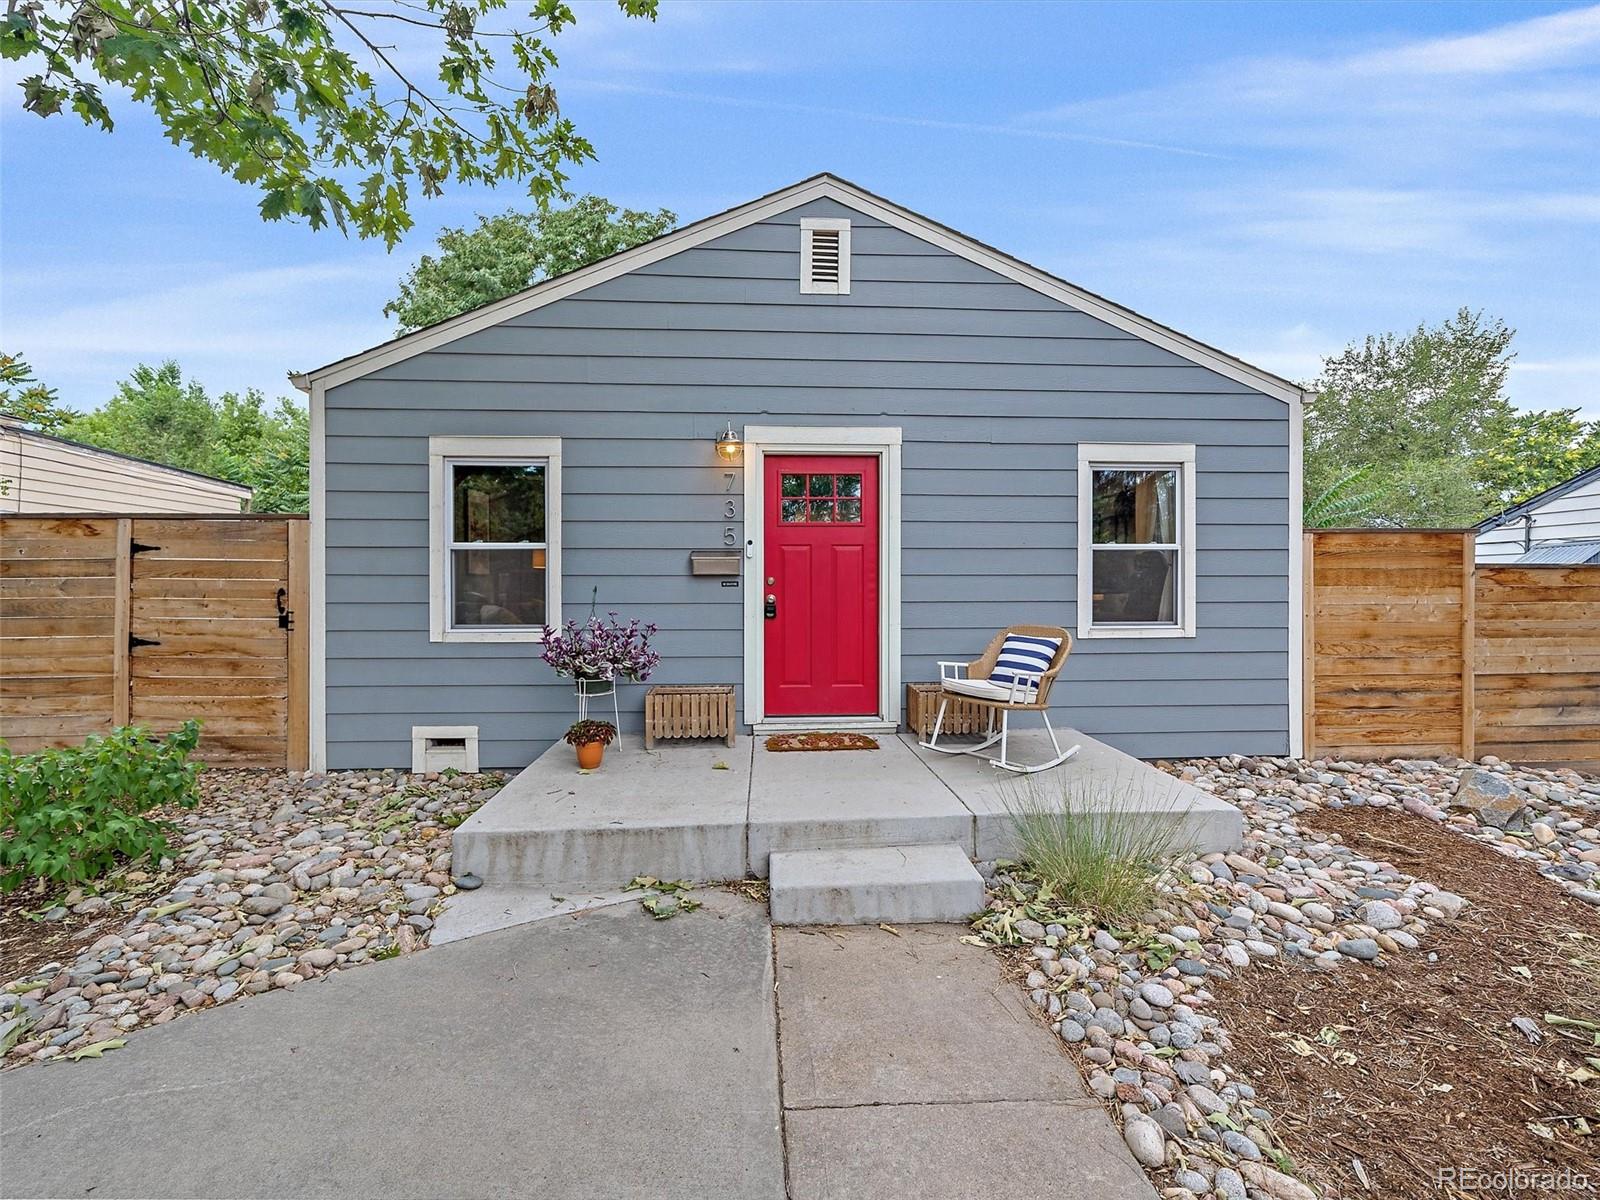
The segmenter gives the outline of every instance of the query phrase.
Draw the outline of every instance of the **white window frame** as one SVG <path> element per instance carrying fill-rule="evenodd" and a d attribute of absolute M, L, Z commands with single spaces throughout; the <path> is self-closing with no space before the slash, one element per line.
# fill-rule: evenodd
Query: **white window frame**
<path fill-rule="evenodd" d="M 1077 542 L 1077 622 L 1079 639 L 1142 638 L 1191 638 L 1196 636 L 1196 452 L 1193 444 L 1079 443 L 1077 458 L 1078 515 Z M 1178 470 L 1179 516 L 1177 621 L 1157 624 L 1093 624 L 1093 471 L 1097 469 Z M 1171 549 L 1171 544 L 1163 543 L 1156 548 Z"/>
<path fill-rule="evenodd" d="M 562 624 L 561 607 L 561 439 L 550 437 L 429 437 L 430 641 L 449 643 L 481 643 L 486 642 L 543 643 L 542 629 L 498 626 L 453 626 L 451 601 L 453 540 L 451 470 L 454 465 L 541 465 L 545 467 L 546 576 L 546 624 L 557 628 Z M 498 543 L 472 543 L 470 549 L 508 548 Z M 517 543 L 509 548 L 524 549 L 525 543 Z"/>
<path fill-rule="evenodd" d="M 800 292 L 804 294 L 844 295 L 851 292 L 851 222 L 846 218 L 801 218 Z M 812 278 L 813 258 L 813 233 L 818 230 L 839 231 L 839 271 L 837 284 L 819 283 Z"/>

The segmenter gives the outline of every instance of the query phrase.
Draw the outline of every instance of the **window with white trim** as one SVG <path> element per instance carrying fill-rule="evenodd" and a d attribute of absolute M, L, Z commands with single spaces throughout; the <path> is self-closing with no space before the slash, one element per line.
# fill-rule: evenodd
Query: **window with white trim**
<path fill-rule="evenodd" d="M 1078 447 L 1078 621 L 1080 637 L 1189 637 L 1195 634 L 1195 453 L 1193 445 L 1083 444 Z"/>
<path fill-rule="evenodd" d="M 430 632 L 433 641 L 541 641 L 544 625 L 560 625 L 560 440 L 555 438 L 430 437 Z"/>
<path fill-rule="evenodd" d="M 846 219 L 822 218 L 801 218 L 801 266 L 800 289 L 803 294 L 850 294 L 851 239 L 850 221 Z"/>

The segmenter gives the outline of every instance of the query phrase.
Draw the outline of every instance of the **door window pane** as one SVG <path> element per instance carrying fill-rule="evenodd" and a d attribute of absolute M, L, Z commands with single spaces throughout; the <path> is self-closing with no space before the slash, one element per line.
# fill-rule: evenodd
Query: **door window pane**
<path fill-rule="evenodd" d="M 840 474 L 835 477 L 837 482 L 837 494 L 841 497 L 859 497 L 861 493 L 861 486 L 862 476 L 858 474 Z"/>
<path fill-rule="evenodd" d="M 547 551 L 541 548 L 522 549 L 452 549 L 453 591 L 453 623 L 457 626 L 542 626 L 545 622 L 546 573 Z"/>
<path fill-rule="evenodd" d="M 1138 623 L 1170 623 L 1176 620 L 1178 551 L 1147 549 L 1096 549 L 1093 553 L 1093 603 L 1092 619 L 1095 624 Z"/>
<path fill-rule="evenodd" d="M 787 497 L 794 497 L 805 496 L 805 476 L 801 474 L 782 474 L 781 479 L 781 495 Z"/>
<path fill-rule="evenodd" d="M 489 465 L 457 464 L 452 467 L 453 542 L 546 542 L 544 464 Z"/>
<path fill-rule="evenodd" d="M 810 503 L 809 519 L 813 523 L 828 523 L 832 522 L 833 504 L 832 500 L 822 500 L 812 499 Z"/>
<path fill-rule="evenodd" d="M 840 499 L 837 505 L 837 520 L 841 522 L 859 522 L 861 518 L 861 501 L 857 499 Z"/>
<path fill-rule="evenodd" d="M 830 474 L 811 474 L 809 478 L 809 492 L 812 497 L 829 496 L 833 495 L 833 483 L 834 477 Z"/>
<path fill-rule="evenodd" d="M 781 519 L 783 523 L 799 523 L 805 521 L 806 509 L 806 502 L 802 500 L 783 500 L 781 506 Z"/>
<path fill-rule="evenodd" d="M 1092 503 L 1094 545 L 1176 544 L 1177 538 L 1178 472 L 1170 468 L 1094 468 Z"/>

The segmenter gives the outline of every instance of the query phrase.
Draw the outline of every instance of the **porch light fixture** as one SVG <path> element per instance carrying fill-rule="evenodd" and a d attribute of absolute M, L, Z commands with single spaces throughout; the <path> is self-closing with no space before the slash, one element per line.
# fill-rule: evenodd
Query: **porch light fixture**
<path fill-rule="evenodd" d="M 729 421 L 724 432 L 718 435 L 716 443 L 716 452 L 719 458 L 731 462 L 736 461 L 740 456 L 742 444 L 739 434 L 735 431 Z"/>

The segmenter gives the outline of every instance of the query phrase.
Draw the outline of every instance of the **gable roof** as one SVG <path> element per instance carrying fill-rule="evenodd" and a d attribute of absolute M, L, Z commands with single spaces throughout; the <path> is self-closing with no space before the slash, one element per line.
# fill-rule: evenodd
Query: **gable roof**
<path fill-rule="evenodd" d="M 1600 481 L 1600 464 L 1590 468 L 1478 523 L 1475 528 L 1481 533 L 1488 532 L 1520 518 L 1544 505 L 1593 481 Z"/>
<path fill-rule="evenodd" d="M 1208 369 L 1294 406 L 1301 403 L 1305 394 L 1298 385 L 1187 336 L 831 174 L 823 173 L 513 294 L 306 373 L 291 375 L 292 383 L 306 391 L 316 384 L 326 388 L 348 382 L 642 267 L 812 201 L 830 198 L 988 269 Z"/>

